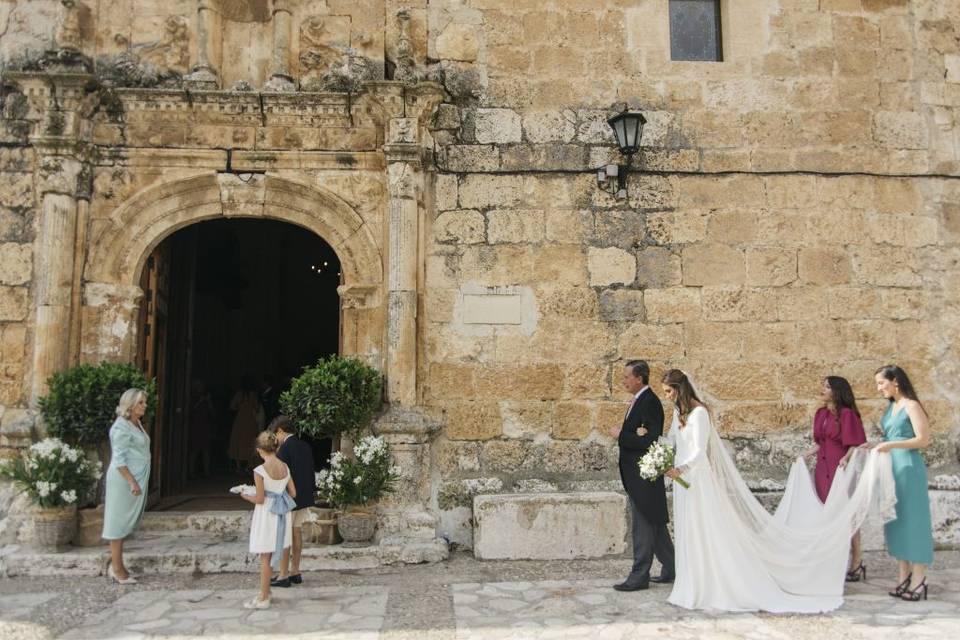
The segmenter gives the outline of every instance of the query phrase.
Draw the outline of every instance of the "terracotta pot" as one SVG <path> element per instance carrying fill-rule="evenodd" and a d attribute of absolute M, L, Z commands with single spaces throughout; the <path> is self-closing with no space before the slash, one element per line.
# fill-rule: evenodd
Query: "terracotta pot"
<path fill-rule="evenodd" d="M 73 540 L 77 526 L 77 513 L 76 504 L 62 507 L 46 508 L 36 507 L 33 511 L 34 535 L 33 544 L 36 548 L 47 551 L 56 551 L 68 545 Z"/>
<path fill-rule="evenodd" d="M 371 512 L 356 510 L 352 510 L 339 513 L 337 519 L 337 527 L 346 545 L 351 546 L 365 546 L 369 544 L 375 532 L 377 521 L 376 515 Z"/>

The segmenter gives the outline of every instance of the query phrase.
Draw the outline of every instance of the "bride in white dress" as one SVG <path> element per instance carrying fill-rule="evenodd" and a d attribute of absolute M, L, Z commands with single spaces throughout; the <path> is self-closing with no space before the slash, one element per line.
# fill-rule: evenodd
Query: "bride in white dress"
<path fill-rule="evenodd" d="M 892 516 L 895 497 L 888 455 L 857 455 L 860 462 L 867 457 L 858 482 L 852 468 L 838 471 L 833 487 L 846 487 L 848 491 L 831 491 L 826 505 L 818 501 L 810 474 L 799 459 L 794 465 L 783 500 L 775 516 L 768 513 L 751 493 L 711 423 L 711 416 L 684 371 L 670 370 L 663 379 L 663 396 L 676 404 L 668 439 L 675 444 L 675 468 L 664 474 L 672 478 L 681 477 L 691 485 L 687 490 L 675 482 L 673 489 L 676 556 L 676 579 L 668 602 L 689 609 L 712 609 L 728 611 L 825 612 L 842 606 L 846 566 L 851 534 L 858 529 L 869 511 L 877 510 L 888 519 Z"/>

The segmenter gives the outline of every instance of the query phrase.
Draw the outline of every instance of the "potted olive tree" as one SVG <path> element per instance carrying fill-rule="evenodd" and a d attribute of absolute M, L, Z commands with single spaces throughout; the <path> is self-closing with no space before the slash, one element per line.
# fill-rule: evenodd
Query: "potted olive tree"
<path fill-rule="evenodd" d="M 101 447 L 106 443 L 110 427 L 116 418 L 115 409 L 122 393 L 131 388 L 139 388 L 147 393 L 148 406 L 144 421 L 148 421 L 155 411 L 155 382 L 146 378 L 137 368 L 129 364 L 103 363 L 98 365 L 81 364 L 54 374 L 47 380 L 48 394 L 38 400 L 48 434 L 82 447 Z"/>
<path fill-rule="evenodd" d="M 341 436 L 346 436 L 355 442 L 363 429 L 368 426 L 381 404 L 382 380 L 378 371 L 358 359 L 332 356 L 319 360 L 315 365 L 305 368 L 300 376 L 292 380 L 290 389 L 280 396 L 280 407 L 283 413 L 292 419 L 299 433 L 311 439 L 331 438 L 336 446 Z M 337 503 L 336 498 L 329 490 L 323 490 L 323 470 L 318 476 L 318 486 L 321 499 L 341 509 L 349 505 Z M 323 514 L 325 523 L 334 515 L 328 512 Z M 338 460 L 345 457 L 338 451 L 334 456 Z M 374 516 L 367 513 L 362 515 L 369 520 Z M 338 520 L 344 516 L 339 513 Z"/>

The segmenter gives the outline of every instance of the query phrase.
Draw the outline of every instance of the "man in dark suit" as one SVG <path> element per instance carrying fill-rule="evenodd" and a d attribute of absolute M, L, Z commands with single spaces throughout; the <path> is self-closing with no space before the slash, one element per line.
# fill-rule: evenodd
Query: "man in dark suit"
<path fill-rule="evenodd" d="M 269 429 L 277 435 L 280 445 L 276 456 L 288 466 L 296 489 L 296 506 L 292 513 L 292 546 L 284 549 L 280 564 L 280 575 L 271 581 L 271 586 L 280 587 L 289 587 L 293 584 L 301 584 L 300 560 L 303 546 L 302 525 L 308 513 L 307 507 L 314 506 L 315 482 L 314 462 L 311 445 L 296 437 L 291 419 L 283 415 L 279 415 L 269 424 Z"/>
<path fill-rule="evenodd" d="M 668 516 L 664 480 L 662 476 L 653 482 L 640 477 L 637 463 L 663 432 L 664 413 L 661 402 L 649 386 L 650 366 L 643 360 L 632 360 L 625 365 L 622 378 L 622 386 L 632 394 L 632 401 L 625 415 L 622 428 L 612 427 L 609 434 L 617 439 L 619 448 L 619 468 L 622 482 L 631 506 L 634 563 L 631 572 L 624 582 L 613 586 L 620 591 L 633 591 L 649 588 L 649 582 L 672 582 L 674 578 L 674 547 L 667 528 Z M 649 577 L 654 554 L 662 564 L 661 576 Z"/>

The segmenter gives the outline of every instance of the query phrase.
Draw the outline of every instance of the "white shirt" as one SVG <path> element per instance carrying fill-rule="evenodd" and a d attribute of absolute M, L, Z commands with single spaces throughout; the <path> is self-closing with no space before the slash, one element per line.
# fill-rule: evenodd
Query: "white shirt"
<path fill-rule="evenodd" d="M 636 402 L 639 398 L 645 391 L 649 389 L 648 385 L 641 388 L 635 395 L 633 400 L 629 406 L 625 414 L 624 418 L 626 419 Z"/>

